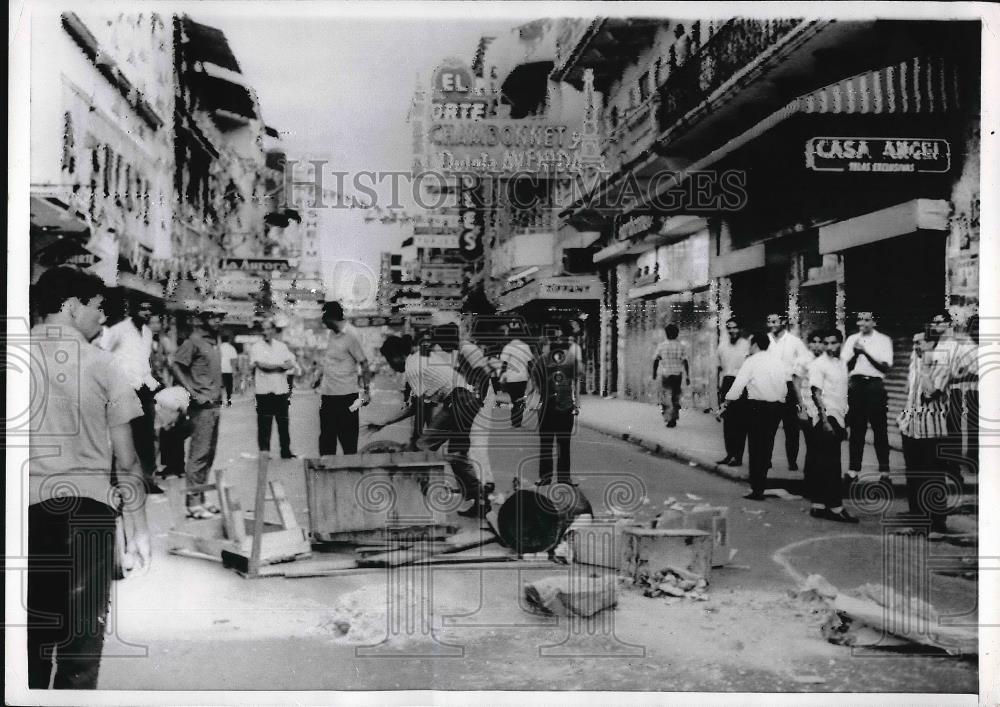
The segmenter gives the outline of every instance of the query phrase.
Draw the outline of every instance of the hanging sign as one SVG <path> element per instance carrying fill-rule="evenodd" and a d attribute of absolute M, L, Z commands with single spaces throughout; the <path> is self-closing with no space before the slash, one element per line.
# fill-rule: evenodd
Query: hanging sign
<path fill-rule="evenodd" d="M 943 173 L 950 169 L 950 146 L 947 140 L 928 138 L 823 137 L 812 137 L 805 144 L 806 167 L 814 171 L 865 173 Z"/>

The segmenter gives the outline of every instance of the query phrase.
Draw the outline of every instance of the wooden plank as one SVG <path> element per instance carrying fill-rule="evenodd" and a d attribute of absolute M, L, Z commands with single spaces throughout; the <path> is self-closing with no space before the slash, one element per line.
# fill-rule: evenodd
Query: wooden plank
<path fill-rule="evenodd" d="M 167 540 L 170 552 L 177 550 L 185 550 L 199 553 L 220 559 L 223 550 L 232 551 L 237 550 L 237 546 L 231 541 L 222 538 L 201 536 L 170 531 Z"/>
<path fill-rule="evenodd" d="M 290 503 L 287 499 L 285 491 L 281 482 L 276 479 L 270 482 L 271 492 L 278 514 L 281 523 L 285 529 L 291 529 L 299 527 L 296 520 L 294 512 Z"/>
<path fill-rule="evenodd" d="M 395 528 L 380 528 L 362 531 L 338 532 L 330 532 L 320 533 L 318 538 L 314 533 L 314 540 L 319 543 L 356 544 L 361 545 L 384 544 L 397 541 L 401 538 L 419 533 L 433 540 L 445 539 L 456 532 L 456 526 L 448 525 L 434 525 L 432 526 L 410 526 Z"/>
<path fill-rule="evenodd" d="M 337 558 L 333 559 L 323 558 L 308 560 L 301 560 L 288 564 L 284 572 L 284 576 L 292 578 L 315 576 L 321 576 L 325 573 L 334 570 L 352 569 L 358 567 L 356 559 L 350 558 Z"/>
<path fill-rule="evenodd" d="M 264 498 L 266 491 L 267 475 L 270 453 L 262 450 L 258 456 L 258 469 L 255 498 L 253 532 L 251 538 L 251 548 L 248 575 L 255 576 L 260 566 L 264 517 Z"/>
<path fill-rule="evenodd" d="M 224 486 L 220 494 L 220 498 L 224 499 L 225 506 L 223 506 L 224 510 L 228 507 L 229 518 L 230 522 L 227 526 L 227 532 L 232 540 L 237 543 L 242 543 L 246 537 L 246 525 L 245 520 L 240 502 L 232 497 L 232 488 L 228 486 Z"/>

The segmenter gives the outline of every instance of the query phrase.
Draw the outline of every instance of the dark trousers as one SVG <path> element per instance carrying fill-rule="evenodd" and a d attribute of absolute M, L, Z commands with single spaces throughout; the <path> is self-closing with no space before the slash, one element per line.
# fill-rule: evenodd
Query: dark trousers
<path fill-rule="evenodd" d="M 320 408 L 320 426 L 319 449 L 320 455 L 336 455 L 339 442 L 342 454 L 357 454 L 359 431 L 359 411 L 352 411 L 348 408 L 359 398 L 357 393 L 344 395 L 323 395 Z"/>
<path fill-rule="evenodd" d="M 661 384 L 660 403 L 662 414 L 665 421 L 676 423 L 679 418 L 680 405 L 681 385 L 682 377 L 678 374 L 661 376 L 660 380 Z"/>
<path fill-rule="evenodd" d="M 223 384 L 226 396 L 226 403 L 231 402 L 233 386 L 234 373 L 222 373 Z"/>
<path fill-rule="evenodd" d="M 796 465 L 799 451 L 801 422 L 798 415 L 798 403 L 790 393 L 785 402 L 781 405 L 780 416 L 780 421 L 784 432 L 786 457 L 789 466 Z"/>
<path fill-rule="evenodd" d="M 256 400 L 258 443 L 258 449 L 262 451 L 269 451 L 272 425 L 272 421 L 276 422 L 278 433 L 281 454 L 285 456 L 291 455 L 289 429 L 289 396 L 285 394 L 275 394 L 259 394 L 255 396 Z"/>
<path fill-rule="evenodd" d="M 880 471 L 889 471 L 889 447 L 887 431 L 887 396 L 882 378 L 855 375 L 850 377 L 848 395 L 849 414 L 848 423 L 850 431 L 849 454 L 849 469 L 853 471 L 861 471 L 866 436 L 868 425 L 872 427 L 875 449 Z"/>
<path fill-rule="evenodd" d="M 571 406 L 549 398 L 542 407 L 539 427 L 540 444 L 539 477 L 541 481 L 552 481 L 553 463 L 555 461 L 557 483 L 569 483 L 571 462 L 570 451 L 570 444 L 574 426 L 574 417 Z"/>
<path fill-rule="evenodd" d="M 413 422 L 411 436 L 411 447 L 417 450 L 417 443 L 424 430 L 429 419 L 431 419 L 437 406 L 433 403 L 426 401 L 421 396 L 414 396 L 412 403 L 415 412 L 413 418 Z"/>
<path fill-rule="evenodd" d="M 944 438 L 933 438 L 919 439 L 903 435 L 902 439 L 906 473 L 908 506 L 911 514 L 929 518 L 933 527 L 943 527 L 946 521 L 946 486 L 947 464 L 941 457 L 941 451 L 949 442 Z"/>
<path fill-rule="evenodd" d="M 173 475 L 178 476 L 185 476 L 185 441 L 190 433 L 190 421 L 187 415 L 182 414 L 173 428 L 162 430 L 159 435 L 160 447 L 160 460 L 164 467 L 163 472 L 165 476 Z"/>
<path fill-rule="evenodd" d="M 803 423 L 803 432 L 806 440 L 807 450 L 804 471 L 806 496 L 812 502 L 830 508 L 836 508 L 842 504 L 841 459 L 841 443 L 847 434 L 833 418 L 828 420 L 833 429 L 828 433 L 818 424 L 812 426 L 807 423 Z"/>
<path fill-rule="evenodd" d="M 480 498 L 481 490 L 478 478 L 468 457 L 471 427 L 482 405 L 481 401 L 470 391 L 456 387 L 442 404 L 438 406 L 423 432 L 417 440 L 417 447 L 425 451 L 438 449 L 447 441 L 448 449 L 445 457 L 448 461 L 465 498 Z"/>
<path fill-rule="evenodd" d="M 784 403 L 747 400 L 749 471 L 751 488 L 754 493 L 764 493 L 766 482 L 767 472 L 771 462 L 776 431 L 782 417 Z"/>
<path fill-rule="evenodd" d="M 525 407 L 525 394 L 527 386 L 527 381 L 511 382 L 506 383 L 506 389 L 512 401 L 511 420 L 512 427 L 521 427 L 523 419 L 523 414 Z"/>
<path fill-rule="evenodd" d="M 745 390 L 743 395 L 738 401 L 731 401 L 723 415 L 723 431 L 726 453 L 727 457 L 739 460 L 743 458 L 747 435 L 746 424 L 746 404 L 747 398 Z M 736 376 L 723 376 L 719 393 L 721 402 L 732 386 Z"/>
<path fill-rule="evenodd" d="M 188 451 L 186 477 L 188 486 L 197 486 L 207 484 L 216 453 L 219 432 L 220 410 L 218 403 L 212 403 L 206 406 L 197 407 L 192 404 L 189 413 L 191 424 L 191 439 Z M 204 493 L 198 492 L 187 496 L 188 503 L 204 503 Z"/>
<path fill-rule="evenodd" d="M 962 463 L 952 465 L 956 468 L 965 465 L 969 471 L 975 473 L 978 469 L 979 445 L 979 422 L 978 417 L 979 395 L 978 390 L 953 388 L 950 392 L 949 401 L 949 413 L 947 419 L 947 425 L 949 436 L 958 448 L 962 446 L 963 436 L 965 441 L 964 450 L 961 454 Z M 963 418 L 965 423 L 965 430 L 963 431 Z"/>
<path fill-rule="evenodd" d="M 105 504 L 89 498 L 68 497 L 30 505 L 28 511 L 28 578 L 27 611 L 28 685 L 30 689 L 48 689 L 55 656 L 55 674 L 53 684 L 54 689 L 96 689 L 107 616 L 114 561 L 115 511 Z"/>
<path fill-rule="evenodd" d="M 144 475 L 148 480 L 152 480 L 157 470 L 156 459 L 155 406 L 155 398 L 153 392 L 145 385 L 135 391 L 142 406 L 143 415 L 130 421 L 130 425 L 134 447 Z"/>

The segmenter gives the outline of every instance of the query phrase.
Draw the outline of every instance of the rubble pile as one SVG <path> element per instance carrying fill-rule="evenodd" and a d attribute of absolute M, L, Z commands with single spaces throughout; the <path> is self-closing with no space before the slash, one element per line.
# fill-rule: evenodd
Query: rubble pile
<path fill-rule="evenodd" d="M 668 603 L 672 603 L 676 600 L 685 598 L 695 601 L 708 601 L 707 593 L 708 581 L 703 577 L 678 567 L 667 567 L 657 571 L 641 570 L 636 579 L 632 580 L 636 588 L 641 590 L 644 596 L 648 598 L 668 597 Z"/>

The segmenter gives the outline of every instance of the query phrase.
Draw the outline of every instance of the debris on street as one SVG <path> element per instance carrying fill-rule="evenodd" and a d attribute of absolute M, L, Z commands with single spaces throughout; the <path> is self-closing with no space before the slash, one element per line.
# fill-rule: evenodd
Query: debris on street
<path fill-rule="evenodd" d="M 524 584 L 524 597 L 527 603 L 526 608 L 533 613 L 544 615 L 589 617 L 607 608 L 615 606 L 617 602 L 616 594 L 617 580 L 613 574 L 602 574 L 594 572 L 583 575 L 571 572 L 543 578 Z"/>

